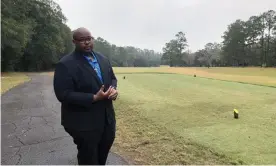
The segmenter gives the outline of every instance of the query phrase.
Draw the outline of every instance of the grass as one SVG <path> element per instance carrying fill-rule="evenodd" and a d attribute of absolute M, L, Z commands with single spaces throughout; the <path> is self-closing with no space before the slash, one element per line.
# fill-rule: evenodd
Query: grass
<path fill-rule="evenodd" d="M 139 164 L 164 164 L 168 165 L 177 164 L 216 164 L 220 165 L 225 164 L 276 164 L 276 145 L 275 141 L 276 135 L 276 131 L 275 127 L 276 119 L 276 68 L 175 68 L 164 67 L 152 68 L 121 68 L 115 67 L 114 70 L 119 80 L 119 89 L 120 95 L 115 104 L 117 124 L 117 130 L 116 139 L 112 150 L 121 154 L 134 163 Z M 240 115 L 240 119 L 233 119 L 233 108 L 239 109 Z M 195 73 L 197 77 L 192 77 Z M 126 79 L 121 78 L 126 75 Z"/>
<path fill-rule="evenodd" d="M 198 77 L 214 79 L 218 80 L 231 81 L 250 84 L 260 85 L 267 86 L 276 87 L 276 68 L 266 68 L 254 67 L 242 68 L 220 67 L 213 67 L 209 68 L 201 67 L 171 67 L 164 66 L 160 67 L 114 67 L 114 72 L 118 74 L 145 73 L 166 73 L 181 74 L 193 76 L 195 75 Z M 53 72 L 48 72 L 46 73 L 42 73 L 48 75 L 53 76 Z"/>
<path fill-rule="evenodd" d="M 171 73 L 189 75 L 194 75 L 194 73 L 197 77 L 210 78 L 220 80 L 232 81 L 246 83 L 261 85 L 270 86 L 276 87 L 276 69 L 274 68 L 260 68 L 256 67 L 244 68 L 239 68 L 221 67 L 203 68 L 205 67 L 199 68 L 193 67 L 189 68 L 173 67 L 163 67 L 141 68 L 127 68 L 117 67 L 113 69 L 117 73 Z"/>
<path fill-rule="evenodd" d="M 24 73 L 1 73 L 1 94 L 5 93 L 6 92 L 12 88 L 18 85 L 30 80 L 30 78 Z"/>
<path fill-rule="evenodd" d="M 275 144 L 276 132 L 275 126 L 276 120 L 276 88 L 263 86 L 216 80 L 215 79 L 232 79 L 228 81 L 237 81 L 236 78 L 247 78 L 239 81 L 244 81 L 248 83 L 273 86 L 276 78 L 274 74 L 276 69 L 264 69 L 268 72 L 257 69 L 232 69 L 228 68 L 222 69 L 201 69 L 193 68 L 189 69 L 173 68 L 141 68 L 137 69 L 129 68 L 115 68 L 119 82 L 120 97 L 115 103 L 117 123 L 117 132 L 116 139 L 113 150 L 118 152 L 128 157 L 138 164 L 276 164 L 276 142 Z M 163 70 L 173 73 L 190 74 L 194 71 L 205 77 L 212 77 L 213 79 L 209 79 L 176 74 L 155 74 L 150 72 L 158 72 L 162 73 Z M 234 107 L 240 111 L 240 119 L 233 119 L 233 111 Z M 247 79 L 250 76 L 256 79 Z M 118 74 L 120 73 L 133 73 L 131 74 Z M 265 82 L 270 79 L 272 82 Z M 126 75 L 126 79 L 121 78 Z"/>

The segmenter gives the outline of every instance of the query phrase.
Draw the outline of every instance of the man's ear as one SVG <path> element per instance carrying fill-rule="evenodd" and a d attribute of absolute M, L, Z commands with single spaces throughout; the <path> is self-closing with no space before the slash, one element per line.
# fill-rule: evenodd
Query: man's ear
<path fill-rule="evenodd" d="M 75 45 L 76 44 L 76 40 L 73 39 L 72 41 Z"/>

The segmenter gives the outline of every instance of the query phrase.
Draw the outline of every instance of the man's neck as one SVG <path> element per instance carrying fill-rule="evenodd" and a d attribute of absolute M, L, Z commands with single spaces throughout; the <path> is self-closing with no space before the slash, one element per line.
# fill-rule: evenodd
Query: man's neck
<path fill-rule="evenodd" d="M 92 49 L 90 52 L 86 52 L 81 50 L 77 48 L 75 48 L 75 52 L 77 52 L 84 55 L 85 54 L 90 54 L 94 51 Z"/>

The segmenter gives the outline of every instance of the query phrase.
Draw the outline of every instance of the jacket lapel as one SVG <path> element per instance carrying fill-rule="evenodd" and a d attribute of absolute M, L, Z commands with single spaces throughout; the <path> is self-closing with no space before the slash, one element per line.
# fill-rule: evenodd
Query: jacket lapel
<path fill-rule="evenodd" d="M 85 68 L 89 71 L 96 80 L 99 85 L 101 86 L 102 84 L 99 78 L 98 77 L 96 72 L 95 71 L 84 56 L 77 52 L 76 51 L 75 55 L 78 60 L 84 67 Z"/>

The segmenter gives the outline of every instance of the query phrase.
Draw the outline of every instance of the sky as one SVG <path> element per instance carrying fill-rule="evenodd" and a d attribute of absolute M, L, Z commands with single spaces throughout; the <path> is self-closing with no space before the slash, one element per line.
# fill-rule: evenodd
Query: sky
<path fill-rule="evenodd" d="M 84 27 L 90 30 L 94 37 L 101 37 L 109 42 L 118 46 L 132 46 L 144 49 L 151 49 L 161 53 L 165 43 L 173 39 L 176 33 L 180 31 L 185 33 L 188 43 L 190 51 L 194 52 L 204 47 L 207 42 L 221 42 L 223 33 L 227 30 L 227 26 L 238 19 L 246 20 L 253 15 L 258 15 L 269 10 L 276 10 L 276 0 L 55 0 L 60 6 L 64 14 L 68 20 L 67 25 L 73 30 L 80 27 Z"/>

